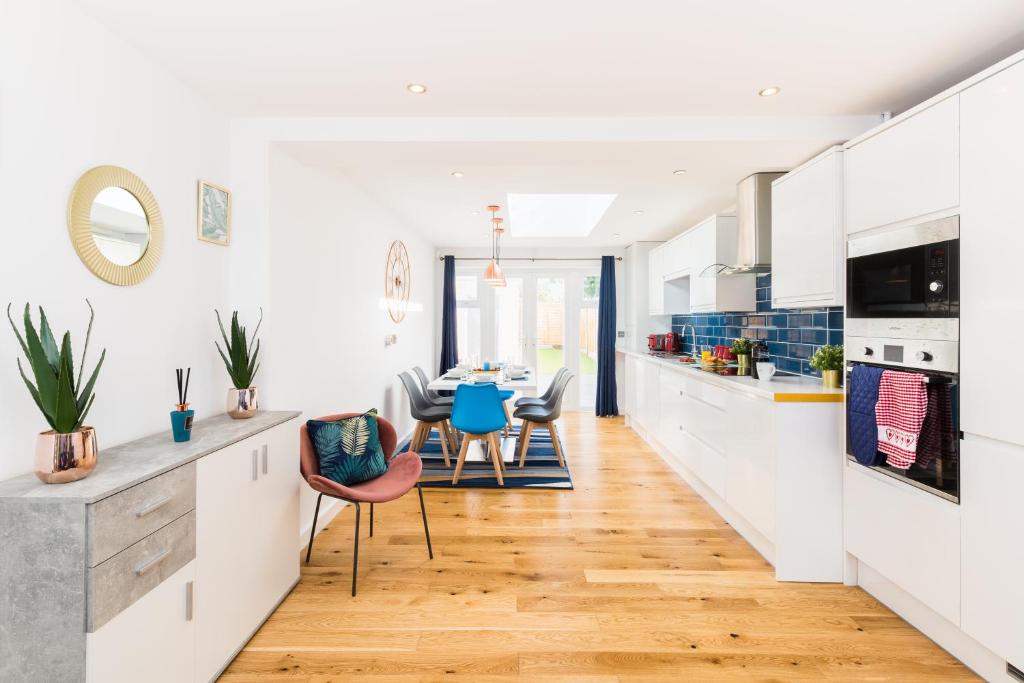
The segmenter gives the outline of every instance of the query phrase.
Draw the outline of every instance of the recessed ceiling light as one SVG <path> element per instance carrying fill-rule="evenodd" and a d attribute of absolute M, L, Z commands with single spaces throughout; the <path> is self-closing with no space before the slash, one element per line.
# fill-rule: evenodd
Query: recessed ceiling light
<path fill-rule="evenodd" d="M 684 175 L 688 172 L 684 169 L 677 169 L 672 172 L 673 174 L 678 176 L 680 175 Z"/>
<path fill-rule="evenodd" d="M 613 239 L 617 239 L 621 237 L 622 236 L 618 233 L 613 233 L 612 236 Z"/>
<path fill-rule="evenodd" d="M 451 176 L 456 178 L 460 178 L 464 176 L 464 173 L 460 171 L 452 171 Z"/>
<path fill-rule="evenodd" d="M 636 210 L 632 213 L 634 213 L 634 215 L 643 215 L 645 211 L 641 210 Z"/>
<path fill-rule="evenodd" d="M 410 93 L 415 94 L 425 94 L 427 91 L 427 87 L 424 85 L 416 83 L 411 84 L 407 85 L 407 89 Z"/>
<path fill-rule="evenodd" d="M 768 97 L 776 95 L 782 90 L 776 86 L 769 86 L 758 91 L 758 95 L 762 97 Z"/>

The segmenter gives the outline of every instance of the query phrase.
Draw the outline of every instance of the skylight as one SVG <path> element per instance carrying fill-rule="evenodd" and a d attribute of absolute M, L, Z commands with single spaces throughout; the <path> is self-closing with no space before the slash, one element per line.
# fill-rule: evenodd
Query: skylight
<path fill-rule="evenodd" d="M 511 237 L 583 237 L 589 235 L 616 198 L 617 194 L 508 194 L 509 220 L 509 229 Z"/>

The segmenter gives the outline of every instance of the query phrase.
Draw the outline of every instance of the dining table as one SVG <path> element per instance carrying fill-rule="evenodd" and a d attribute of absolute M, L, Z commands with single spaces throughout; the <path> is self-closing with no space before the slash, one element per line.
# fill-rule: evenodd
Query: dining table
<path fill-rule="evenodd" d="M 494 382 L 500 389 L 512 389 L 529 394 L 535 392 L 538 386 L 537 373 L 533 368 L 527 368 L 523 377 L 514 379 L 510 378 L 504 373 L 499 373 Z M 451 371 L 429 382 L 428 389 L 434 391 L 453 391 L 461 384 L 474 383 L 470 376 L 472 371 L 458 372 Z M 490 381 L 490 379 L 477 379 L 475 383 Z"/>

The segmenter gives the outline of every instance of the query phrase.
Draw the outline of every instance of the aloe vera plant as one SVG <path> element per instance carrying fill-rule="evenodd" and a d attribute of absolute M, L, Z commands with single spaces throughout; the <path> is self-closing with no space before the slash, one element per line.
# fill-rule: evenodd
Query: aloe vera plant
<path fill-rule="evenodd" d="M 231 321 L 231 332 L 230 341 L 225 331 L 219 312 L 215 309 L 217 320 L 225 347 L 223 350 L 215 340 L 215 345 L 224 363 L 235 388 L 240 390 L 252 387 L 253 380 L 259 368 L 258 359 L 260 342 L 256 337 L 263 318 L 263 312 L 260 308 L 260 318 L 251 338 L 247 337 L 246 328 L 240 325 L 238 319 L 238 312 L 234 310 Z"/>
<path fill-rule="evenodd" d="M 26 375 L 19 358 L 17 364 L 22 378 L 32 397 L 50 426 L 55 432 L 64 434 L 71 433 L 81 428 L 95 398 L 93 389 L 105 357 L 105 348 L 87 381 L 83 384 L 85 363 L 94 317 L 94 309 L 86 299 L 90 312 L 90 318 L 77 379 L 74 374 L 74 364 L 70 332 L 65 332 L 59 348 L 43 309 L 39 307 L 39 332 L 31 319 L 29 303 L 24 306 L 24 337 L 11 318 L 11 303 L 7 308 L 7 317 L 24 353 L 35 380 L 34 385 Z"/>

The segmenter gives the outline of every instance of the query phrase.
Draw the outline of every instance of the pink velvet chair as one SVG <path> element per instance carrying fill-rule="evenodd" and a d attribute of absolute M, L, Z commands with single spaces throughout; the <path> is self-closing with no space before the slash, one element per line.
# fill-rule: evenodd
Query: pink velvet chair
<path fill-rule="evenodd" d="M 370 537 L 373 537 L 373 518 L 374 504 L 388 502 L 402 497 L 413 488 L 417 488 L 429 558 L 433 559 L 432 549 L 422 490 L 419 481 L 423 465 L 417 453 L 409 451 L 393 456 L 397 443 L 397 435 L 393 425 L 384 418 L 378 417 L 377 421 L 380 443 L 389 469 L 377 478 L 349 486 L 342 485 L 320 475 L 319 460 L 304 423 L 300 428 L 300 472 L 309 485 L 318 495 L 306 558 L 307 565 L 310 560 L 320 503 L 324 495 L 352 503 L 355 507 L 355 528 L 352 579 L 352 596 L 356 595 L 361 503 L 370 503 Z M 363 413 L 344 413 L 314 419 L 325 421 L 335 421 L 358 416 Z"/>

